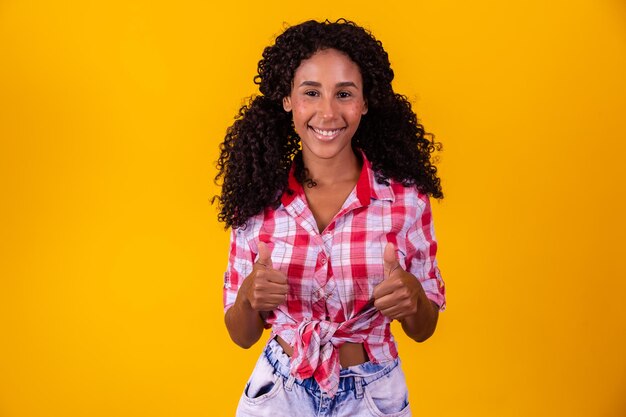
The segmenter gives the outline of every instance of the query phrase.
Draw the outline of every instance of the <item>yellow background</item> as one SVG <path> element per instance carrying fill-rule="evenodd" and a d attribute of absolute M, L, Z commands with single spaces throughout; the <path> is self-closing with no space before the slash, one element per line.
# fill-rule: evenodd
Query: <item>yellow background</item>
<path fill-rule="evenodd" d="M 221 288 L 228 237 L 208 200 L 218 191 L 213 182 L 218 145 L 244 98 L 256 91 L 252 81 L 261 52 L 284 27 L 311 18 L 348 17 L 371 29 L 387 48 L 396 74 L 395 89 L 411 98 L 423 123 L 444 145 L 440 166 L 446 199 L 434 205 L 441 266 L 448 289 L 448 305 L 435 336 L 424 344 L 411 343 L 396 327 L 415 416 L 626 416 L 626 276 L 625 223 L 626 5 L 619 0 L 368 2 L 363 1 L 271 2 L 35 1 L 1 0 L 0 5 L 0 417 L 148 416 L 153 417 L 230 416 L 263 343 L 245 352 L 229 341 L 222 320 Z"/>

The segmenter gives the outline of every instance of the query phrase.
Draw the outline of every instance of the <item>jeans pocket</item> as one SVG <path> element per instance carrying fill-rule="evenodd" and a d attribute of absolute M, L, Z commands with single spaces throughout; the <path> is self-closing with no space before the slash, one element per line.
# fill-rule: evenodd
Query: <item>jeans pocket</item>
<path fill-rule="evenodd" d="M 258 361 L 244 390 L 243 397 L 249 402 L 257 404 L 275 396 L 282 384 L 283 377 L 275 372 L 274 368 L 270 364 L 264 354 Z"/>
<path fill-rule="evenodd" d="M 405 377 L 399 364 L 393 370 L 382 377 L 368 384 L 364 388 L 364 396 L 369 409 L 375 416 L 382 417 L 397 417 L 410 415 L 410 409 L 408 401 L 408 392 Z"/>

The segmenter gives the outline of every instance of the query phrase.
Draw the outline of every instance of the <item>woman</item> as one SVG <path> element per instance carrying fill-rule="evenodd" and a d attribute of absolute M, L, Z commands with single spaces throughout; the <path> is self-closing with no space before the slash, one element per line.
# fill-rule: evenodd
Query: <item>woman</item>
<path fill-rule="evenodd" d="M 222 144 L 217 179 L 223 181 L 219 219 L 232 228 L 230 252 L 224 292 L 225 322 L 232 340 L 246 349 L 258 341 L 265 327 L 273 331 L 243 393 L 236 415 L 240 416 L 375 415 L 410 416 L 406 385 L 389 323 L 399 319 L 407 336 L 421 343 L 434 333 L 439 313 L 445 306 L 445 289 L 435 260 L 436 249 L 429 197 L 442 198 L 441 186 L 430 156 L 439 146 L 428 138 L 405 97 L 395 94 L 391 86 L 393 74 L 384 48 L 370 33 L 350 21 L 322 22 L 309 21 L 289 28 L 265 49 L 255 80 L 262 94 L 243 107 Z"/>

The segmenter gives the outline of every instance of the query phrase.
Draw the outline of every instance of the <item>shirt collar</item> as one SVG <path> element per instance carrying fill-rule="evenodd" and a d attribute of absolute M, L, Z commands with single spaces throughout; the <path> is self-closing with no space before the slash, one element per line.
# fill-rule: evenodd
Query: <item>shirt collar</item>
<path fill-rule="evenodd" d="M 371 162 L 367 158 L 363 151 L 359 149 L 363 162 L 362 170 L 356 185 L 356 194 L 359 201 L 362 206 L 368 206 L 372 198 L 382 200 L 394 200 L 394 194 L 391 186 L 386 184 L 381 184 L 376 181 L 375 174 L 372 168 Z M 281 199 L 282 206 L 287 206 L 292 203 L 295 198 L 300 195 L 304 195 L 304 191 L 302 185 L 295 179 L 295 164 L 292 164 L 289 174 L 288 181 L 288 186 L 289 190 L 283 193 Z"/>

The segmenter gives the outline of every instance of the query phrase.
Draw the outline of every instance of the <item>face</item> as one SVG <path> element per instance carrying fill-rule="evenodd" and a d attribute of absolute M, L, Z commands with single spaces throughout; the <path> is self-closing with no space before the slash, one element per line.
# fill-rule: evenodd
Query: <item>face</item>
<path fill-rule="evenodd" d="M 360 69 L 348 56 L 334 49 L 328 49 L 317 52 L 307 60 L 303 60 L 295 72 L 291 94 L 283 100 L 284 110 L 292 112 L 295 129 L 301 140 L 305 162 L 312 159 L 340 159 L 352 157 L 351 141 L 363 115 L 367 114 L 367 106 L 363 93 L 363 85 Z"/>

